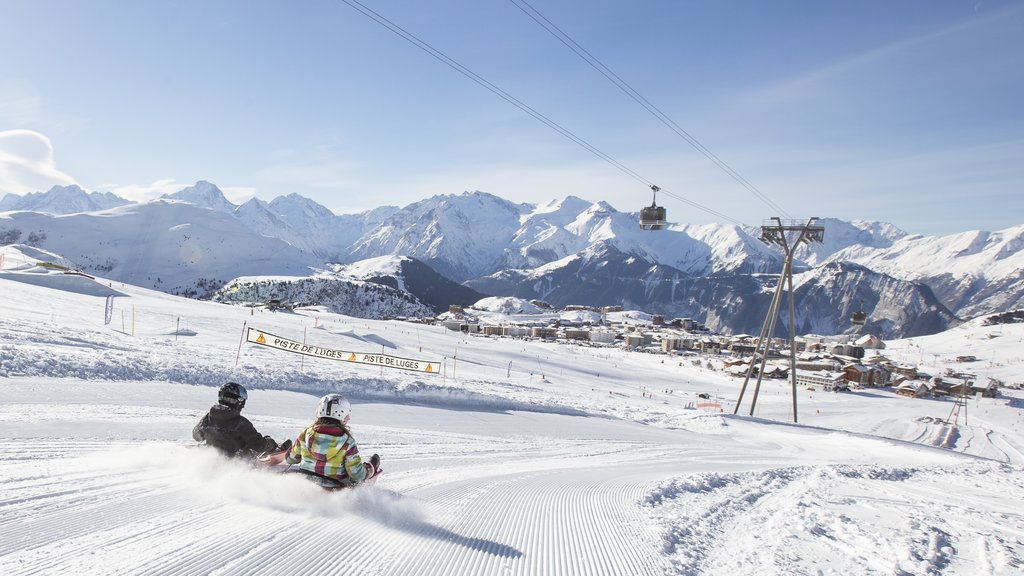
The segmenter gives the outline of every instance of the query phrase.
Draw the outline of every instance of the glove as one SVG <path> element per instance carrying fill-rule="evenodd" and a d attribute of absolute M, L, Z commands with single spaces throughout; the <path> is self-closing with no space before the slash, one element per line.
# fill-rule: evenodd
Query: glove
<path fill-rule="evenodd" d="M 277 450 L 278 444 L 272 437 L 268 436 L 264 436 L 264 447 L 263 452 L 272 452 Z"/>
<path fill-rule="evenodd" d="M 367 480 L 373 477 L 377 474 L 380 469 L 380 458 L 378 454 L 373 454 L 369 460 L 370 461 L 363 463 L 366 470 L 366 478 Z"/>
<path fill-rule="evenodd" d="M 277 451 L 286 451 L 290 449 L 292 445 L 292 439 L 288 439 L 284 441 L 278 446 Z"/>

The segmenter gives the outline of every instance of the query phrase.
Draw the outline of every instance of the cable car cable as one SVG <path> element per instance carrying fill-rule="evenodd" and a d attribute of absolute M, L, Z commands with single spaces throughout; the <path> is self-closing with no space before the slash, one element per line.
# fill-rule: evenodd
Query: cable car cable
<path fill-rule="evenodd" d="M 544 115 L 467 68 L 445 54 L 357 0 L 340 0 L 430 55 L 503 99 L 592 153 L 631 177 L 648 186 L 656 186 L 652 182 Z M 662 188 L 659 190 L 674 198 L 717 217 L 722 218 L 742 226 L 739 222 L 716 211 L 693 201 L 684 199 Z"/>
<path fill-rule="evenodd" d="M 356 0 L 340 0 L 342 1 L 416 46 L 425 52 L 472 80 L 561 134 L 640 182 L 650 185 L 650 181 L 587 142 L 570 131 L 467 68 L 427 43 Z"/>
<path fill-rule="evenodd" d="M 659 193 L 666 195 L 676 200 L 697 208 L 724 220 L 728 221 L 743 229 L 746 225 L 739 221 L 722 213 L 701 205 L 693 201 L 675 194 L 663 188 L 659 188 Z"/>
<path fill-rule="evenodd" d="M 623 92 L 643 107 L 656 118 L 668 127 L 728 175 L 771 208 L 787 218 L 791 218 L 781 207 L 747 180 L 664 113 L 594 56 L 548 19 L 525 0 L 509 0 L 528 16 L 614 84 Z"/>

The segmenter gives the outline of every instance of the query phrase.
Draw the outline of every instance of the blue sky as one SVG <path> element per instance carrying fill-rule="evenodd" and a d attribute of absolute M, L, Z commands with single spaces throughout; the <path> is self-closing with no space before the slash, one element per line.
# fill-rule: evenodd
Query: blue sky
<path fill-rule="evenodd" d="M 573 195 L 631 212 L 652 201 L 644 180 L 666 189 L 659 199 L 673 221 L 695 223 L 729 220 L 755 225 L 773 216 L 882 220 L 921 235 L 1004 229 L 1024 222 L 1024 2 L 927 0 L 839 2 L 532 0 L 531 5 L 768 198 L 774 206 L 752 193 L 606 79 L 508 0 L 362 1 L 370 8 L 563 127 L 642 178 L 625 173 L 366 17 L 341 0 L 303 2 L 233 1 L 0 0 L 0 192 L 24 193 L 70 183 L 135 199 L 149 198 L 205 180 L 215 183 L 235 202 L 298 193 L 343 214 L 388 204 L 400 206 L 435 195 L 481 190 L 515 201 L 535 203 Z"/>

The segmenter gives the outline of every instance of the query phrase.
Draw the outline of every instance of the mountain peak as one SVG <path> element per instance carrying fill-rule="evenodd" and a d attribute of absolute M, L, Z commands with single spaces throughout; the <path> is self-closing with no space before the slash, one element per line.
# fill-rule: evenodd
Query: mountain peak
<path fill-rule="evenodd" d="M 201 207 L 217 211 L 231 213 L 235 210 L 236 206 L 225 198 L 222 192 L 216 185 L 204 180 L 200 180 L 194 185 L 183 189 L 177 192 L 163 195 L 162 198 L 167 198 L 185 201 Z"/>
<path fill-rule="evenodd" d="M 561 199 L 555 199 L 537 206 L 533 213 L 538 214 L 553 214 L 555 213 L 576 215 L 587 210 L 595 203 L 571 195 Z"/>
<path fill-rule="evenodd" d="M 63 186 L 55 185 L 46 192 L 35 192 L 20 196 L 9 193 L 0 200 L 0 211 L 28 211 L 61 215 L 98 211 L 130 203 L 111 193 L 87 192 L 76 184 Z"/>
<path fill-rule="evenodd" d="M 56 185 L 54 186 L 46 193 L 51 195 L 70 196 L 82 196 L 87 195 L 86 191 L 76 184 L 72 184 L 64 186 Z"/>
<path fill-rule="evenodd" d="M 280 196 L 272 200 L 269 205 L 274 212 L 287 221 L 294 222 L 304 219 L 312 218 L 319 219 L 329 219 L 336 216 L 330 209 L 308 198 L 296 193 L 291 193 L 284 196 Z"/>

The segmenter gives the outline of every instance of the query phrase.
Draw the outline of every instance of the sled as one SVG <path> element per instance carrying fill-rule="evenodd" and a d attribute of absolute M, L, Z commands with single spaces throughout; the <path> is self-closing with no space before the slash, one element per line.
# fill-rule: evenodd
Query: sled
<path fill-rule="evenodd" d="M 290 468 L 281 472 L 290 474 L 294 473 L 301 474 L 303 477 L 324 490 L 330 492 L 344 490 L 361 486 L 374 484 L 383 471 L 379 470 L 370 478 L 360 483 L 348 481 L 340 481 L 335 479 L 297 468 Z"/>
<path fill-rule="evenodd" d="M 266 452 L 261 454 L 256 457 L 255 462 L 256 466 L 270 468 L 283 464 L 290 448 L 290 440 L 287 446 L 279 450 L 271 452 Z"/>
<path fill-rule="evenodd" d="M 221 454 L 229 458 L 248 462 L 254 466 L 259 467 L 272 467 L 283 463 L 286 456 L 292 445 L 292 440 L 286 440 L 281 444 L 277 450 L 268 452 L 256 453 L 249 451 L 240 451 L 234 455 L 228 454 L 204 442 L 184 445 L 187 449 L 192 449 L 196 448 L 217 450 Z"/>
<path fill-rule="evenodd" d="M 375 461 L 371 460 L 374 464 L 376 472 L 369 478 L 360 483 L 336 479 L 284 464 L 288 449 L 261 454 L 257 459 L 255 464 L 260 468 L 278 468 L 278 473 L 293 474 L 301 474 L 305 478 L 326 491 L 336 491 L 363 485 L 372 485 L 383 472 L 379 465 L 379 457 L 374 455 Z"/>

